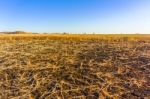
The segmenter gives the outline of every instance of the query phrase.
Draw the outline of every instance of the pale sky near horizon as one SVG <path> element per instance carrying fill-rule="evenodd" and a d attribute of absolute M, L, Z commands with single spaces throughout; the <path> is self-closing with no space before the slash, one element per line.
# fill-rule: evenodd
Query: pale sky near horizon
<path fill-rule="evenodd" d="M 150 33 L 150 0 L 0 0 L 0 31 L 15 31 L 17 30 L 35 32 L 50 32 L 48 33 L 57 32 L 81 33 L 115 33 Z"/>

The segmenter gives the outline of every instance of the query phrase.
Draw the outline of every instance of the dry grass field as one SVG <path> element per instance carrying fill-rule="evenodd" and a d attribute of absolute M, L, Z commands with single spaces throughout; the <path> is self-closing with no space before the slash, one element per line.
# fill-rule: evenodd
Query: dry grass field
<path fill-rule="evenodd" d="M 59 34 L 1 34 L 0 37 L 0 99 L 150 99 L 150 35 L 99 35 L 95 34 L 91 35 Z"/>

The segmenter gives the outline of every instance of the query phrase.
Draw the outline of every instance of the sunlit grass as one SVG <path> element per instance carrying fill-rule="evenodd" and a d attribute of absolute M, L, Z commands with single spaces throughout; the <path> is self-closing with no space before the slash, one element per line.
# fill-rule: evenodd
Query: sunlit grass
<path fill-rule="evenodd" d="M 1 34 L 0 37 L 0 99 L 9 99 L 13 98 L 20 99 L 49 99 L 53 98 L 60 99 L 100 99 L 98 98 L 106 99 L 104 98 L 121 99 L 144 98 L 149 96 L 149 86 L 148 84 L 149 80 L 150 48 L 150 35 L 139 35 L 135 34 L 129 35 L 123 35 L 115 34 L 117 35 L 91 34 L 50 34 Z"/>

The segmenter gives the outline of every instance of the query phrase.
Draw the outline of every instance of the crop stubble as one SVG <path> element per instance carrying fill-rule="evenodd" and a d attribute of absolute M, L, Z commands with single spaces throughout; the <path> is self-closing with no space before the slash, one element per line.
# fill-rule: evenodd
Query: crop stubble
<path fill-rule="evenodd" d="M 3 99 L 30 99 L 28 98 L 35 99 L 112 99 L 117 99 L 115 98 L 123 99 L 150 98 L 150 41 L 145 39 L 128 40 L 128 37 L 119 38 L 114 36 L 110 37 L 115 39 L 111 41 L 107 41 L 107 38 L 103 39 L 99 39 L 96 35 L 96 39 L 90 39 L 89 35 L 87 40 L 86 37 L 79 39 L 78 36 L 73 38 L 69 39 L 69 35 L 65 37 L 64 34 L 62 38 L 58 36 L 54 39 L 51 37 L 43 36 L 45 37 L 40 38 L 40 36 L 26 36 L 25 39 L 20 36 L 10 39 L 9 37 L 1 38 L 0 47 L 0 98 Z M 130 36 L 129 39 L 133 39 Z"/>

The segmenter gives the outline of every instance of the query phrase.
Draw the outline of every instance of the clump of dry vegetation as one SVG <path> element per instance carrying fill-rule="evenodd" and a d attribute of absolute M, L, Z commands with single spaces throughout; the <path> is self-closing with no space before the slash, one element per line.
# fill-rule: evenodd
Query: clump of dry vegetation
<path fill-rule="evenodd" d="M 9 34 L 4 34 L 0 36 L 0 99 L 66 99 L 119 99 L 146 99 L 150 98 L 150 35 L 71 35 L 67 34 L 63 35 L 54 34 L 50 35 L 46 34 L 31 34 L 27 35 L 19 34 L 13 35 Z"/>

